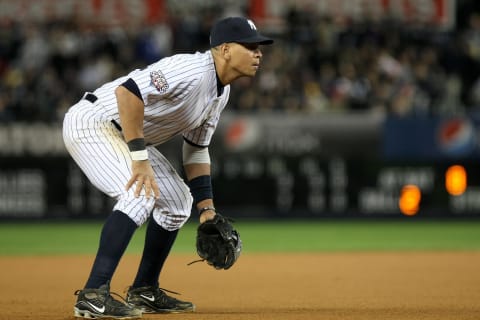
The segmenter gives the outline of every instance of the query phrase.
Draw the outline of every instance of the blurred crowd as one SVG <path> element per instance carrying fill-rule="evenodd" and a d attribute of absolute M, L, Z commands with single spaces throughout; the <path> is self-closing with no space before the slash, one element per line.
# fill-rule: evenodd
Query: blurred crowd
<path fill-rule="evenodd" d="M 263 112 L 276 112 L 312 114 L 334 112 L 374 112 L 404 116 L 428 116 L 447 113 L 457 113 L 476 109 L 480 104 L 480 13 L 470 12 L 462 24 L 453 29 L 441 30 L 413 24 L 403 25 L 390 21 L 338 22 L 308 10 L 291 9 L 284 18 L 286 27 L 272 35 L 276 41 L 274 46 L 262 47 L 264 60 L 257 78 L 244 79 L 232 85 L 231 99 L 228 108 L 244 113 Z M 172 19 L 155 25 L 126 27 L 95 27 L 75 21 L 53 21 L 37 24 L 0 21 L 0 122 L 25 121 L 60 122 L 67 108 L 81 98 L 83 94 L 116 77 L 177 52 L 191 52 L 208 49 L 208 33 L 215 16 L 207 14 L 194 17 Z"/>

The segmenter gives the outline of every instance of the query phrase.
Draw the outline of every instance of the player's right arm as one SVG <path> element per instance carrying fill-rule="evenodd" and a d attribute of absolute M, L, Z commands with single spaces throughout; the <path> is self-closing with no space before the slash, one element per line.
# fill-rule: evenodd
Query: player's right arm
<path fill-rule="evenodd" d="M 122 130 L 126 143 L 131 142 L 132 140 L 144 138 L 143 128 L 144 112 L 144 105 L 142 100 L 130 90 L 123 86 L 119 86 L 115 91 Z M 150 163 L 148 160 L 132 160 L 132 175 L 126 186 L 126 190 L 129 190 L 137 181 L 134 193 L 137 198 L 140 195 L 142 188 L 145 187 L 145 194 L 148 199 L 153 191 L 155 198 L 159 198 L 160 194 L 153 170 Z"/>

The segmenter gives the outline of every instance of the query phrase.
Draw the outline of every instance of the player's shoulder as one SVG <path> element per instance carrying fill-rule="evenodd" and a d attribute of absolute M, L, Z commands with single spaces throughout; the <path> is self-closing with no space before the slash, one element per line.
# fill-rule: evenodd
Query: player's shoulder
<path fill-rule="evenodd" d="M 169 58 L 169 59 L 158 65 L 158 69 L 162 71 L 168 79 L 172 77 L 178 81 L 191 83 L 202 82 L 211 77 L 215 74 L 215 67 L 210 51 L 206 52 L 184 53 L 175 54 Z"/>
<path fill-rule="evenodd" d="M 191 65 L 201 67 L 207 67 L 213 65 L 213 60 L 209 51 L 203 52 L 198 52 L 193 53 L 179 53 L 172 55 L 168 57 L 165 57 L 158 61 L 158 64 L 166 65 L 170 65 L 172 68 L 176 68 L 187 65 Z"/>
<path fill-rule="evenodd" d="M 207 52 L 183 53 L 178 53 L 162 59 L 150 65 L 142 71 L 145 76 L 150 78 L 152 84 L 160 83 L 164 87 L 168 87 L 167 93 L 182 91 L 182 97 L 189 92 L 198 92 L 200 87 L 202 92 L 211 90 L 207 87 L 215 84 L 215 67 L 211 54 L 208 50 Z"/>

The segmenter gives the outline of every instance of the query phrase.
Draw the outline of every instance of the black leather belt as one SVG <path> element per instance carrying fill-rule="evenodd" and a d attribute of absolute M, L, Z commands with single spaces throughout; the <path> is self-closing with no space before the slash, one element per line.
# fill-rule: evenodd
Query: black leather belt
<path fill-rule="evenodd" d="M 90 93 L 86 93 L 84 97 L 83 98 L 88 101 L 92 103 L 95 103 L 98 99 L 94 94 Z"/>
<path fill-rule="evenodd" d="M 88 101 L 93 104 L 94 103 L 98 100 L 98 97 L 92 93 L 86 93 L 83 98 L 84 99 Z M 114 120 L 111 120 L 112 124 L 116 127 L 117 130 L 122 131 L 122 127 Z"/>
<path fill-rule="evenodd" d="M 118 124 L 119 123 L 114 120 L 111 120 L 111 123 L 115 126 L 118 131 L 122 131 L 122 127 Z"/>

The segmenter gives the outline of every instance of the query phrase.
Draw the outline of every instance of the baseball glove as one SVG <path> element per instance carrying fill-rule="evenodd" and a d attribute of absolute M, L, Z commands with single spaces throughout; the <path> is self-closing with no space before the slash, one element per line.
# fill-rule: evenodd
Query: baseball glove
<path fill-rule="evenodd" d="M 210 265 L 217 269 L 229 269 L 236 261 L 239 257 L 242 249 L 242 242 L 238 233 L 234 228 L 231 220 L 217 213 L 212 220 L 208 220 L 198 226 L 197 231 L 196 246 L 198 255 Z"/>

